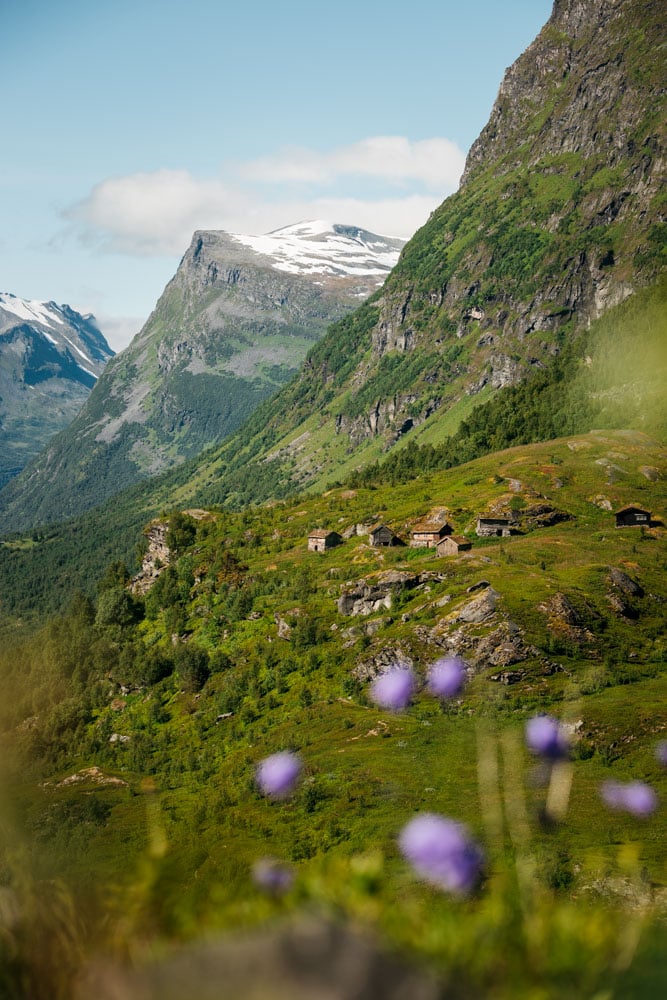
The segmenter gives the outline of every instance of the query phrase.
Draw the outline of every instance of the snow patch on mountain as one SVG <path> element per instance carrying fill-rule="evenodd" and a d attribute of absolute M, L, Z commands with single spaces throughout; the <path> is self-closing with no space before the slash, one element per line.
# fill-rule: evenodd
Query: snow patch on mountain
<path fill-rule="evenodd" d="M 260 254 L 271 258 L 273 266 L 278 270 L 295 274 L 364 277 L 386 275 L 396 264 L 405 241 L 400 239 L 381 236 L 356 227 L 336 224 L 321 220 L 314 220 L 288 226 L 260 236 L 230 234 L 234 240 Z"/>
<path fill-rule="evenodd" d="M 65 325 L 62 317 L 57 314 L 57 306 L 53 302 L 47 303 L 36 300 L 24 300 L 10 293 L 0 293 L 0 307 L 22 319 L 32 322 L 37 322 L 51 327 L 54 323 Z"/>

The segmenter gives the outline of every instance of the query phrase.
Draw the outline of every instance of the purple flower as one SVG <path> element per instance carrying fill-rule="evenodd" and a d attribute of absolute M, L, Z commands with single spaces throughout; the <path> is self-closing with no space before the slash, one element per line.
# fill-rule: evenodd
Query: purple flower
<path fill-rule="evenodd" d="M 253 866 L 252 873 L 253 880 L 256 886 L 271 895 L 280 895 L 290 890 L 294 880 L 294 875 L 292 869 L 273 858 L 266 858 L 258 860 Z"/>
<path fill-rule="evenodd" d="M 567 756 L 569 748 L 567 736 L 557 720 L 547 715 L 538 715 L 528 720 L 525 729 L 526 743 L 531 752 L 552 760 L 562 759 Z"/>
<path fill-rule="evenodd" d="M 431 666 L 428 672 L 428 688 L 433 695 L 440 698 L 452 698 L 460 692 L 464 685 L 466 677 L 465 663 L 460 656 L 448 656 L 439 659 Z"/>
<path fill-rule="evenodd" d="M 667 767 L 667 741 L 661 741 L 656 745 L 655 756 L 659 763 L 666 767 Z"/>
<path fill-rule="evenodd" d="M 273 798 L 285 798 L 289 796 L 295 787 L 302 767 L 300 760 L 295 754 L 286 751 L 274 754 L 261 761 L 257 768 L 256 775 L 256 780 L 262 793 Z"/>
<path fill-rule="evenodd" d="M 464 825 L 436 814 L 424 813 L 411 820 L 402 830 L 399 839 L 399 849 L 421 878 L 437 887 L 458 894 L 465 894 L 474 888 L 478 882 L 481 874 L 483 859 L 482 851 L 472 838 Z"/>
<path fill-rule="evenodd" d="M 415 687 L 415 678 L 411 669 L 395 669 L 383 674 L 375 679 L 370 690 L 370 698 L 379 706 L 394 711 L 400 711 L 406 708 L 410 701 Z"/>
<path fill-rule="evenodd" d="M 603 800 L 610 809 L 627 812 L 637 817 L 648 817 L 656 810 L 658 803 L 657 795 L 652 787 L 644 782 L 637 781 L 625 783 L 609 780 L 601 784 L 600 793 Z"/>

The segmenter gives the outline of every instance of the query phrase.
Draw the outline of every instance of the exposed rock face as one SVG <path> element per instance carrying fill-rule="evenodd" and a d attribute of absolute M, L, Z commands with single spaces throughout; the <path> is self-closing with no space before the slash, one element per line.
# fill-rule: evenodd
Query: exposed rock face
<path fill-rule="evenodd" d="M 561 593 L 557 593 L 547 601 L 538 606 L 539 610 L 547 615 L 551 631 L 564 639 L 577 645 L 584 645 L 592 642 L 594 638 L 593 634 L 587 626 L 588 623 L 577 610 L 567 596 Z M 595 614 L 591 610 L 591 615 Z"/>
<path fill-rule="evenodd" d="M 521 512 L 520 522 L 524 525 L 536 528 L 548 527 L 571 520 L 572 516 L 567 512 L 556 509 L 549 503 L 542 502 L 530 505 Z"/>
<path fill-rule="evenodd" d="M 524 638 L 522 630 L 513 621 L 504 621 L 493 631 L 479 641 L 476 647 L 475 652 L 477 659 L 489 665 L 506 667 L 523 661 L 537 653 L 535 648 L 526 644 Z"/>
<path fill-rule="evenodd" d="M 611 567 L 609 573 L 608 582 L 611 588 L 607 594 L 607 600 L 610 608 L 614 614 L 620 617 L 632 620 L 639 618 L 639 611 L 636 605 L 632 602 L 631 598 L 640 598 L 644 596 L 644 589 L 635 581 L 619 568 Z"/>
<path fill-rule="evenodd" d="M 499 595 L 492 587 L 486 587 L 478 596 L 467 602 L 463 606 L 459 607 L 449 616 L 449 620 L 470 623 L 479 623 L 483 622 L 492 616 L 496 609 L 496 605 Z"/>
<path fill-rule="evenodd" d="M 132 591 L 139 595 L 147 593 L 151 588 L 162 571 L 170 564 L 171 552 L 166 542 L 166 537 L 169 526 L 166 522 L 156 521 L 149 525 L 145 531 L 148 542 L 148 547 L 142 559 L 142 566 L 140 571 L 132 580 Z"/>
<path fill-rule="evenodd" d="M 362 682 L 371 681 L 390 670 L 401 669 L 413 669 L 414 661 L 406 652 L 399 647 L 386 647 L 359 661 L 352 674 L 356 679 Z"/>
<path fill-rule="evenodd" d="M 433 628 L 418 626 L 415 630 L 416 638 L 422 643 L 464 658 L 468 674 L 472 676 L 496 666 L 504 668 L 530 660 L 538 661 L 541 674 L 552 674 L 560 665 L 547 660 L 538 648 L 527 642 L 523 630 L 502 611 L 499 605 L 500 595 L 484 581 L 480 581 L 484 589 L 475 598 L 463 602 L 452 613 L 441 618 Z M 506 684 L 515 683 L 524 678 L 524 671 L 505 669 L 489 678 Z M 473 585 L 472 592 L 478 587 Z"/>
<path fill-rule="evenodd" d="M 640 584 L 635 581 L 624 572 L 618 568 L 612 567 L 609 573 L 609 579 L 611 584 L 627 596 L 636 597 L 640 597 L 644 596 L 644 591 Z"/>
<path fill-rule="evenodd" d="M 389 610 L 392 605 L 392 600 L 399 591 L 417 586 L 420 581 L 419 576 L 407 572 L 393 571 L 387 571 L 375 577 L 359 581 L 354 588 L 343 591 L 338 601 L 338 612 L 342 615 L 368 615 L 383 609 Z"/>
<path fill-rule="evenodd" d="M 90 783 L 101 786 L 119 787 L 128 787 L 127 782 L 120 778 L 107 775 L 97 766 L 93 766 L 81 770 L 65 778 L 58 782 L 56 787 L 66 787 L 74 785 L 85 784 Z"/>

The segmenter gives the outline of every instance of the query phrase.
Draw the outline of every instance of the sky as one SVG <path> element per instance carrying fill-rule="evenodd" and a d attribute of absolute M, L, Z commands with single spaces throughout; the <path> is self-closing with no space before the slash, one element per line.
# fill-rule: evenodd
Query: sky
<path fill-rule="evenodd" d="M 113 349 L 120 350 L 143 325 L 198 228 L 258 234 L 310 218 L 357 225 L 381 234 L 408 238 L 457 186 L 467 150 L 486 123 L 505 69 L 522 53 L 551 14 L 552 0 L 339 0 L 334 4 L 285 0 L 23 0 L 2 0 L 0 211 L 0 290 L 93 312 Z"/>

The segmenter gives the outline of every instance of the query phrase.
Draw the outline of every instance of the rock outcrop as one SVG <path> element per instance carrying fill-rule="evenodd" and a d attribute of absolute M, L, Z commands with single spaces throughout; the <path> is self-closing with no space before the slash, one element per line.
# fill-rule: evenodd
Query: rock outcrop
<path fill-rule="evenodd" d="M 348 616 L 363 615 L 368 615 L 381 610 L 390 610 L 395 596 L 405 589 L 415 588 L 420 582 L 419 576 L 411 573 L 391 570 L 381 573 L 374 577 L 361 580 L 351 589 L 346 589 L 342 592 L 337 605 L 339 614 Z"/>
<path fill-rule="evenodd" d="M 143 595 L 149 591 L 162 571 L 171 563 L 171 552 L 166 540 L 169 525 L 163 521 L 153 521 L 145 530 L 144 534 L 148 542 L 147 548 L 142 558 L 142 565 L 140 571 L 131 581 L 131 590 L 138 595 Z"/>

